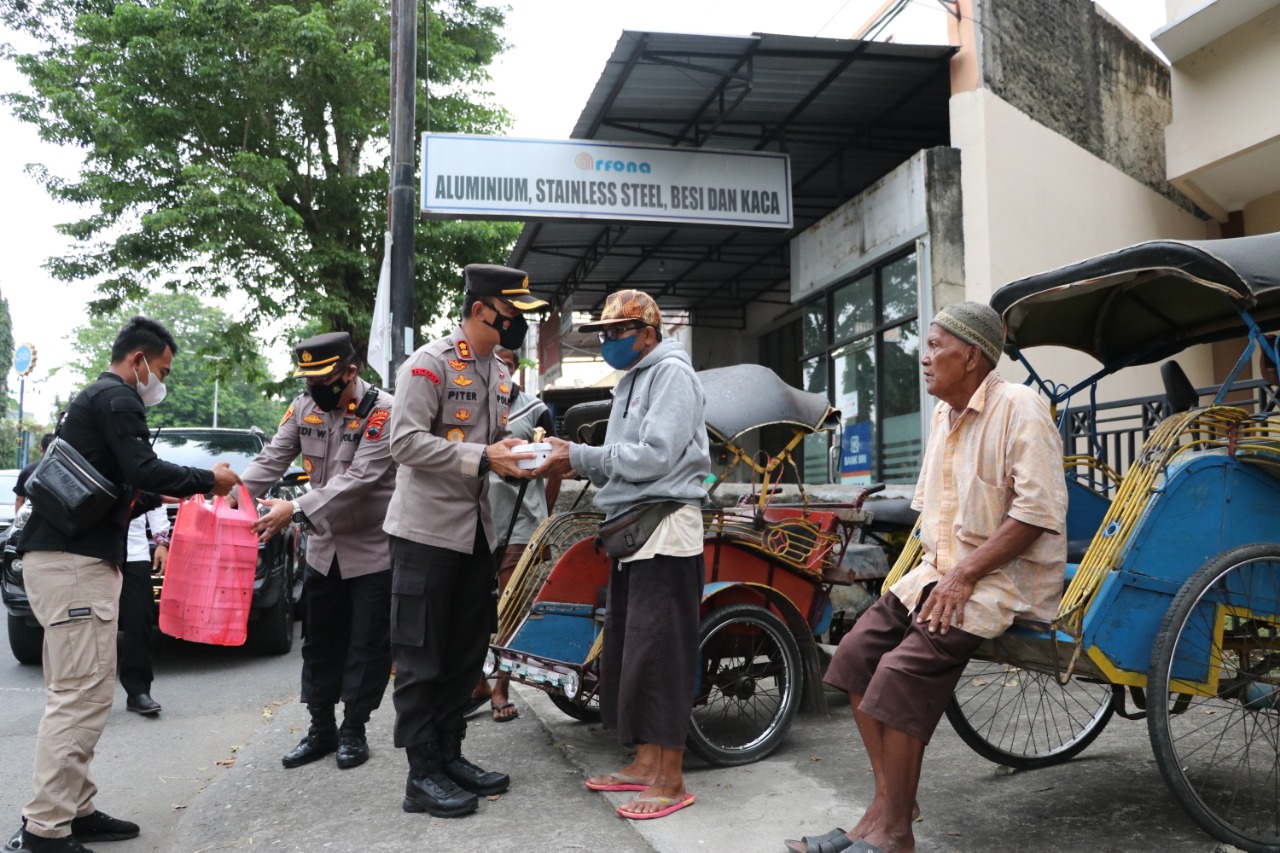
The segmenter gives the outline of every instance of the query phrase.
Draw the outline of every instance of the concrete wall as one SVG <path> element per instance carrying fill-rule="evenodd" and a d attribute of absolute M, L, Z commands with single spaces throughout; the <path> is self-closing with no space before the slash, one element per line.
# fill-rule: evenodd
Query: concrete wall
<path fill-rule="evenodd" d="M 981 25 L 977 40 L 980 84 L 1029 117 L 1141 183 L 1191 209 L 1192 204 L 1166 181 L 1163 129 L 1171 120 L 1169 71 L 1165 64 L 1088 0 L 972 0 Z"/>
<path fill-rule="evenodd" d="M 968 298 L 985 302 L 997 287 L 1014 280 L 1147 239 L 1164 238 L 1205 239 L 1206 224 L 1185 209 L 1104 160 L 1029 117 L 991 91 L 980 89 L 951 97 L 952 145 L 961 151 L 964 234 L 964 263 Z M 1036 355 L 1036 364 L 1053 363 L 1048 373 L 1060 381 L 1082 378 L 1098 367 L 1089 357 L 1067 352 Z M 1158 373 L 1153 369 L 1137 379 L 1103 386 L 1111 399 L 1151 393 L 1159 388 Z M 1212 382 L 1212 370 L 1207 354 L 1181 360 L 1193 383 L 1201 385 Z M 1002 369 L 1010 379 L 1021 374 L 1007 363 Z"/>
<path fill-rule="evenodd" d="M 1280 232 L 1280 191 L 1254 200 L 1247 204 L 1243 210 L 1245 235 L 1253 235 Z"/>
<path fill-rule="evenodd" d="M 1243 208 L 1257 191 L 1273 192 L 1280 183 L 1280 113 L 1275 98 L 1280 79 L 1280 6 L 1250 20 L 1177 63 L 1172 70 L 1172 98 L 1173 120 L 1166 130 L 1167 175 L 1194 196 L 1200 188 L 1219 206 L 1216 215 Z"/>
<path fill-rule="evenodd" d="M 927 316 L 934 307 L 964 299 L 963 209 L 960 180 L 961 168 L 959 152 L 951 148 L 934 148 L 919 153 L 792 240 L 791 301 L 801 301 L 903 249 L 923 240 L 920 313 Z"/>

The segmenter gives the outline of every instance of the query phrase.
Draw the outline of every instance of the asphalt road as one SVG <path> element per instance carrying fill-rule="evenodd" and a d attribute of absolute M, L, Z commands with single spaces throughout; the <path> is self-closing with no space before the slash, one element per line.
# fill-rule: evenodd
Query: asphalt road
<path fill-rule="evenodd" d="M 100 793 L 96 805 L 109 814 L 140 823 L 143 834 L 137 839 L 108 845 L 113 853 L 173 850 L 172 840 L 188 806 L 214 779 L 228 772 L 238 753 L 264 722 L 264 716 L 295 700 L 299 689 L 301 639 L 296 637 L 292 653 L 276 657 L 255 656 L 240 648 L 211 647 L 164 638 L 156 649 L 153 697 L 165 707 L 158 717 L 143 717 L 125 711 L 125 694 L 117 687 L 116 701 L 92 766 Z M 35 734 L 43 707 L 43 681 L 40 667 L 19 665 L 11 656 L 6 639 L 0 655 L 0 831 L 5 841 L 19 824 L 21 807 L 29 798 Z"/>

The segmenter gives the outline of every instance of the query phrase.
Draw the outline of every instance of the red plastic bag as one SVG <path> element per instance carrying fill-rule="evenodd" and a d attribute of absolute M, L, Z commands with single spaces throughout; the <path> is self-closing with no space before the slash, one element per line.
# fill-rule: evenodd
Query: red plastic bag
<path fill-rule="evenodd" d="M 198 494 L 181 502 L 175 521 L 161 594 L 159 624 L 163 632 L 180 639 L 217 645 L 240 645 L 245 642 L 258 554 L 258 541 L 250 526 L 258 518 L 254 503 L 244 486 L 239 486 L 238 508 L 233 508 L 223 497 L 214 497 L 211 504 Z"/>

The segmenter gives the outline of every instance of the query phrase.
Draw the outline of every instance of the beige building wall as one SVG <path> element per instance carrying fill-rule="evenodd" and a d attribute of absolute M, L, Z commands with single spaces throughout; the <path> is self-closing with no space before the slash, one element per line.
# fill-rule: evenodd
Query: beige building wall
<path fill-rule="evenodd" d="M 1277 104 L 1277 92 L 1280 85 L 1280 5 L 1276 5 L 1174 62 L 1171 70 L 1172 122 L 1166 129 L 1167 174 L 1170 181 L 1220 221 L 1226 222 L 1230 212 L 1242 210 L 1258 195 L 1280 190 L 1280 108 Z M 1170 19 L 1176 22 L 1190 11 L 1170 1 Z"/>
<path fill-rule="evenodd" d="M 1169 199 L 1025 115 L 986 88 L 955 94 L 950 103 L 953 146 L 961 150 L 966 285 L 968 299 L 986 302 L 994 290 L 1005 283 L 1139 242 L 1157 238 L 1205 239 L 1206 223 Z M 1065 349 L 1035 350 L 1028 356 L 1042 377 L 1072 383 L 1094 372 L 1099 365 L 1089 357 Z M 1124 374 L 1100 386 L 1104 398 L 1113 399 L 1156 393 L 1161 388 L 1157 365 Z M 1179 359 L 1194 385 L 1206 385 L 1212 382 L 1212 363 L 1207 351 L 1186 354 Z M 1004 360 L 1000 372 L 1011 380 L 1024 377 L 1021 368 Z"/>

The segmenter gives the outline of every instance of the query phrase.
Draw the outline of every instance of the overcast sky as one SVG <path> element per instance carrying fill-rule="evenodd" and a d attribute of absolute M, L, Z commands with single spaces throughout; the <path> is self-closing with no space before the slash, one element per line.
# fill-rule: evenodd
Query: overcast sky
<path fill-rule="evenodd" d="M 510 0 L 505 35 L 511 46 L 493 68 L 493 95 L 514 115 L 513 137 L 567 138 L 623 29 L 716 34 L 782 33 L 809 36 L 848 37 L 882 4 L 882 0 L 806 0 L 797 3 L 772 0 L 647 0 L 643 3 L 615 3 L 596 0 Z M 72 385 L 67 375 L 50 377 L 49 370 L 71 359 L 68 332 L 86 321 L 85 305 L 93 294 L 90 284 L 69 285 L 51 280 L 42 267 L 44 260 L 65 250 L 67 244 L 53 229 L 56 223 L 74 221 L 85 214 L 73 207 L 56 205 L 24 170 L 27 164 L 40 163 L 61 176 L 73 176 L 80 161 L 79 152 L 42 143 L 32 128 L 16 120 L 0 106 L 0 139 L 3 145 L 0 172 L 5 204 L 0 209 L 4 254 L 0 270 L 0 293 L 9 301 L 16 343 L 31 342 L 38 351 L 38 365 L 26 382 L 26 410 L 48 415 L 56 391 L 66 395 Z M 898 24 L 902 41 L 945 42 L 945 12 L 937 0 L 914 0 Z M 1098 0 L 1117 19 L 1142 39 L 1164 24 L 1164 0 Z M 0 63 L 0 90 L 12 91 L 23 87 L 23 80 L 10 63 Z M 10 374 L 11 387 L 17 391 L 17 376 Z"/>

